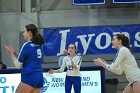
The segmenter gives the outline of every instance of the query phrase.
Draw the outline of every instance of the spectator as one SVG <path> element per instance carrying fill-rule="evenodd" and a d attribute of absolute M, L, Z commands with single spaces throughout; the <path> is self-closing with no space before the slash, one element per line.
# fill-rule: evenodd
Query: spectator
<path fill-rule="evenodd" d="M 0 69 L 6 69 L 7 67 L 5 63 L 4 65 L 1 61 L 0 64 Z"/>
<path fill-rule="evenodd" d="M 58 62 L 58 66 L 61 67 L 63 62 L 64 57 L 68 55 L 68 51 L 66 50 L 64 50 L 63 53 L 64 54 L 60 56 Z"/>

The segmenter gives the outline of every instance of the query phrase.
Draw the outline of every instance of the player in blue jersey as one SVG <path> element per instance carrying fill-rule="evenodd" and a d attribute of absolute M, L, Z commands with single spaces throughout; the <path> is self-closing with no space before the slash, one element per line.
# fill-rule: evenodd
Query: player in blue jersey
<path fill-rule="evenodd" d="M 108 63 L 104 60 L 99 59 L 101 58 L 95 59 L 94 58 L 95 64 L 96 64 L 100 66 L 102 66 L 108 70 L 116 74 L 120 75 L 124 72 L 129 83 L 124 90 L 124 92 L 122 93 L 140 93 L 140 70 L 138 66 L 135 58 L 131 52 L 130 50 L 130 46 L 128 37 L 122 34 L 118 34 L 114 35 L 113 39 L 112 44 L 114 48 L 118 49 L 118 52 L 115 59 L 114 60 L 111 64 L 106 64 Z"/>
<path fill-rule="evenodd" d="M 21 69 L 21 81 L 16 90 L 16 93 L 40 93 L 41 89 L 43 86 L 43 82 L 42 65 L 42 49 L 41 45 L 44 43 L 44 39 L 43 38 L 39 33 L 36 26 L 34 24 L 30 24 L 25 26 L 25 30 L 23 34 L 25 40 L 28 40 L 22 46 L 22 47 L 18 56 L 17 55 L 13 47 L 9 46 L 5 46 L 6 51 L 7 50 L 11 57 L 13 61 L 13 62 L 17 68 Z"/>
<path fill-rule="evenodd" d="M 81 79 L 80 75 L 81 77 L 80 71 L 80 67 L 82 60 L 81 56 L 77 55 L 76 56 L 76 52 L 77 50 L 76 45 L 72 44 L 70 44 L 68 48 L 68 53 L 69 51 L 70 55 L 65 56 L 63 60 L 63 63 L 60 69 L 56 70 L 52 70 L 52 69 L 49 71 L 47 72 L 51 74 L 56 73 L 60 73 L 64 71 L 65 67 L 67 67 L 67 69 L 65 81 L 65 93 L 71 93 L 71 91 L 72 85 L 73 85 L 75 93 L 81 93 Z"/>

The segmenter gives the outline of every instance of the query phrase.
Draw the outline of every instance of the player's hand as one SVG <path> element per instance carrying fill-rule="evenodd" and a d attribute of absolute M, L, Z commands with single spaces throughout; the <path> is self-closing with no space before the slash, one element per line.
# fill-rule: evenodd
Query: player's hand
<path fill-rule="evenodd" d="M 11 55 L 15 54 L 13 52 L 13 48 L 11 46 L 5 45 L 5 48 L 7 52 Z"/>
<path fill-rule="evenodd" d="M 48 72 L 49 74 L 53 74 L 54 72 L 53 68 L 52 70 L 51 68 Z"/>
<path fill-rule="evenodd" d="M 95 59 L 93 60 L 96 65 L 104 67 L 107 65 L 106 62 L 105 63 L 102 59 L 98 58 L 99 59 Z"/>
<path fill-rule="evenodd" d="M 107 64 L 107 62 L 103 59 L 101 59 L 103 62 Z"/>

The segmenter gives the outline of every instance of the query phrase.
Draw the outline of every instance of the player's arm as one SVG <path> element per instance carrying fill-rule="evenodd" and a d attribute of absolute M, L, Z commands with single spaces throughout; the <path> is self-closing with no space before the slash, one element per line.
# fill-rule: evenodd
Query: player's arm
<path fill-rule="evenodd" d="M 60 71 L 59 70 L 55 70 L 51 69 L 47 72 L 50 74 L 56 73 L 60 73 Z"/>
<path fill-rule="evenodd" d="M 114 61 L 113 61 L 111 65 L 107 64 L 105 68 L 108 70 L 117 74 L 122 74 L 123 72 L 123 70 L 120 65 L 123 61 L 123 60 L 126 56 L 127 52 L 126 54 L 127 51 L 125 49 L 121 49 L 118 54 L 118 55 Z"/>
<path fill-rule="evenodd" d="M 5 48 L 9 54 L 12 59 L 13 62 L 16 67 L 17 69 L 18 67 L 18 69 L 22 67 L 22 63 L 18 62 L 17 55 L 13 47 L 5 45 Z"/>
<path fill-rule="evenodd" d="M 107 65 L 106 69 L 116 74 L 121 75 L 123 72 L 123 70 L 120 65 L 114 69 L 110 67 L 112 66 L 111 65 Z"/>
<path fill-rule="evenodd" d="M 17 54 L 15 54 L 14 50 L 13 53 L 11 56 L 11 57 L 16 68 L 20 69 L 22 67 L 23 63 L 18 61 L 18 57 Z"/>
<path fill-rule="evenodd" d="M 51 69 L 47 72 L 51 74 L 56 73 L 62 73 L 64 70 L 66 66 L 65 58 L 64 56 L 63 62 L 61 68 L 56 70 Z"/>
<path fill-rule="evenodd" d="M 71 64 L 74 69 L 77 69 L 77 65 L 75 64 L 74 63 L 71 59 Z"/>
<path fill-rule="evenodd" d="M 122 74 L 123 72 L 123 70 L 121 66 L 119 65 L 122 63 L 126 56 L 127 52 L 125 49 L 120 49 L 120 50 L 116 58 L 112 63 L 113 64 L 108 64 L 105 62 L 103 62 L 100 58 L 93 60 L 96 62 L 94 63 L 100 66 L 102 66 L 108 70 L 117 74 Z"/>
<path fill-rule="evenodd" d="M 20 69 L 22 67 L 23 63 L 18 61 L 18 60 L 15 55 L 11 55 L 11 57 L 15 66 L 16 66 L 16 68 Z"/>
<path fill-rule="evenodd" d="M 82 57 L 80 56 L 78 56 L 76 61 L 78 62 L 74 62 L 74 60 L 71 60 L 71 64 L 74 69 L 80 69 L 80 66 L 82 61 Z M 78 64 L 75 64 L 76 63 Z"/>

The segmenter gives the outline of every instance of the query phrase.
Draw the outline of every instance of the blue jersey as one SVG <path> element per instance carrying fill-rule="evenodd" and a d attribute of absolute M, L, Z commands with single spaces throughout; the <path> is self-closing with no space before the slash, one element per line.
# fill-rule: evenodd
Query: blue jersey
<path fill-rule="evenodd" d="M 25 74 L 35 72 L 42 72 L 42 49 L 40 45 L 36 45 L 33 43 L 31 42 L 33 41 L 27 41 L 29 42 L 25 42 L 22 47 L 19 54 L 18 61 L 23 63 L 22 72 L 22 74 Z"/>

